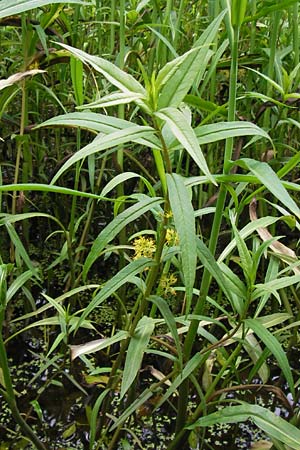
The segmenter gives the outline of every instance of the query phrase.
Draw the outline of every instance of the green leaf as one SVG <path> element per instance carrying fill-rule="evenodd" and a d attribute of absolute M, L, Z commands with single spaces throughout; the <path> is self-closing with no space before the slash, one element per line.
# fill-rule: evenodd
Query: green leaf
<path fill-rule="evenodd" d="M 295 398 L 295 390 L 293 376 L 291 371 L 289 362 L 285 353 L 278 340 L 274 337 L 272 333 L 266 329 L 264 325 L 260 323 L 260 321 L 256 319 L 246 319 L 245 322 L 246 326 L 252 329 L 253 331 L 264 343 L 277 360 L 278 364 L 282 371 L 288 384 L 291 393 Z"/>
<path fill-rule="evenodd" d="M 172 383 L 172 385 L 168 388 L 166 392 L 162 397 L 154 409 L 158 409 L 170 396 L 174 394 L 178 387 L 182 384 L 184 380 L 190 376 L 197 368 L 203 362 L 207 359 L 208 355 L 209 354 L 203 355 L 199 354 L 201 353 L 196 353 L 187 363 L 183 369 L 180 373 L 175 379 Z"/>
<path fill-rule="evenodd" d="M 238 121 L 232 122 L 219 122 L 215 124 L 204 125 L 200 125 L 194 129 L 196 135 L 199 143 L 201 145 L 219 141 L 220 140 L 227 139 L 228 137 L 251 136 L 251 135 L 258 136 L 271 140 L 269 135 L 262 129 L 256 125 L 250 122 Z"/>
<path fill-rule="evenodd" d="M 30 270 L 24 272 L 15 279 L 11 284 L 7 290 L 6 298 L 7 302 L 9 302 L 21 287 L 28 281 L 33 277 L 34 273 Z"/>
<path fill-rule="evenodd" d="M 137 325 L 133 335 L 130 340 L 127 352 L 122 380 L 120 398 L 122 399 L 134 381 L 139 370 L 140 369 L 143 357 L 154 329 L 155 323 L 154 319 L 145 316 L 140 319 Z"/>
<path fill-rule="evenodd" d="M 27 252 L 21 240 L 12 224 L 9 222 L 5 222 L 5 226 L 8 232 L 10 238 L 15 247 L 16 253 L 17 251 L 20 257 L 21 257 L 25 264 L 33 275 L 39 280 L 40 280 L 40 278 L 38 274 L 38 270 L 33 264 L 30 257 Z"/>
<path fill-rule="evenodd" d="M 257 405 L 252 405 L 244 402 L 241 406 L 229 406 L 199 419 L 193 424 L 185 428 L 192 430 L 199 426 L 204 427 L 210 426 L 218 424 L 244 422 L 251 418 L 256 425 L 268 434 L 272 438 L 278 439 L 281 442 L 295 450 L 300 450 L 300 430 L 288 422 L 267 409 Z"/>
<path fill-rule="evenodd" d="M 150 192 L 153 197 L 155 196 L 155 192 L 152 186 L 148 181 L 147 179 L 140 175 L 136 173 L 132 172 L 123 172 L 115 177 L 107 183 L 107 184 L 102 190 L 100 194 L 103 197 L 107 196 L 108 193 L 121 183 L 133 178 L 138 178 L 142 180 L 147 188 L 148 188 L 149 194 Z"/>
<path fill-rule="evenodd" d="M 299 274 L 291 276 L 283 277 L 271 280 L 268 282 L 256 284 L 255 287 L 256 288 L 252 295 L 253 300 L 260 297 L 261 295 L 266 293 L 267 292 L 271 293 L 276 296 L 278 290 L 287 288 L 288 287 L 294 284 L 296 284 L 300 282 L 300 274 Z"/>
<path fill-rule="evenodd" d="M 151 398 L 154 394 L 150 388 L 148 388 L 133 402 L 130 405 L 112 425 L 109 430 L 110 432 L 117 428 L 117 427 L 125 422 L 127 418 L 131 415 L 142 405 L 147 402 L 148 399 Z"/>
<path fill-rule="evenodd" d="M 206 56 L 208 57 L 206 63 L 207 64 L 213 53 L 207 45 L 207 48 L 200 47 L 191 49 L 188 52 L 166 64 L 159 73 L 156 82 L 156 89 L 160 92 L 158 100 L 158 110 L 167 107 L 178 107 L 190 89 L 195 80 L 201 66 L 201 63 Z"/>
<path fill-rule="evenodd" d="M 255 21 L 255 22 L 262 17 L 266 17 L 267 16 L 271 13 L 277 11 L 281 11 L 298 2 L 298 0 L 282 0 L 284 1 L 270 2 L 270 6 L 267 4 L 261 8 L 259 10 L 254 16 L 249 16 L 245 18 L 244 22 Z M 264 2 L 262 2 L 262 5 L 264 5 Z"/>
<path fill-rule="evenodd" d="M 216 281 L 232 305 L 234 304 L 232 293 L 232 285 L 233 283 L 227 273 L 224 273 L 217 262 L 216 262 L 214 257 L 211 252 L 201 239 L 197 239 L 196 245 L 197 243 L 198 256 L 201 262 L 211 275 Z M 238 290 L 241 286 L 236 286 Z M 231 272 L 230 268 L 227 270 Z"/>
<path fill-rule="evenodd" d="M 61 167 L 53 178 L 50 184 L 54 184 L 57 179 L 67 170 L 74 164 L 78 161 L 87 157 L 88 156 L 106 149 L 119 146 L 121 144 L 134 141 L 135 139 L 142 138 L 148 135 L 153 133 L 153 128 L 146 126 L 142 126 L 134 125 L 131 127 L 123 130 L 119 130 L 112 133 L 108 135 L 97 138 L 91 143 L 86 146 L 77 152 L 70 158 L 66 161 L 64 165 Z"/>
<path fill-rule="evenodd" d="M 142 272 L 153 265 L 153 260 L 146 258 L 141 258 L 131 262 L 117 273 L 117 274 L 110 278 L 104 286 L 85 308 L 77 327 L 77 330 L 83 320 L 97 307 L 104 301 L 109 297 L 115 293 L 118 289 L 126 283 L 130 281 L 133 276 L 137 274 Z"/>
<path fill-rule="evenodd" d="M 105 389 L 98 397 L 93 407 L 90 419 L 90 428 L 89 445 L 89 449 L 91 450 L 94 448 L 95 440 L 96 440 L 97 422 L 99 415 L 99 410 L 103 401 L 106 396 L 110 391 L 110 389 Z"/>
<path fill-rule="evenodd" d="M 298 206 L 295 202 L 291 197 L 276 174 L 270 166 L 270 165 L 264 162 L 257 161 L 249 158 L 243 158 L 237 162 L 237 164 L 248 168 L 260 181 L 265 187 L 297 217 L 300 219 L 300 210 Z"/>
<path fill-rule="evenodd" d="M 0 19 L 13 15 L 18 15 L 26 11 L 36 8 L 38 8 L 56 3 L 62 3 L 62 0 L 2 0 L 0 6 Z M 68 0 L 68 3 L 79 4 L 88 6 L 93 4 L 86 1 L 80 0 Z"/>
<path fill-rule="evenodd" d="M 70 61 L 71 76 L 73 88 L 75 95 L 76 106 L 82 105 L 83 101 L 84 101 L 83 84 L 83 65 L 81 61 L 71 56 Z"/>
<path fill-rule="evenodd" d="M 216 183 L 208 168 L 207 164 L 200 147 L 196 136 L 193 129 L 188 122 L 184 114 L 180 111 L 174 108 L 165 108 L 154 114 L 168 124 L 172 132 L 181 144 L 187 151 L 199 167 L 212 183 L 216 185 Z"/>
<path fill-rule="evenodd" d="M 146 98 L 146 91 L 144 87 L 133 77 L 129 74 L 122 70 L 112 63 L 102 58 L 95 56 L 90 55 L 83 51 L 67 45 L 60 43 L 60 45 L 82 61 L 83 62 L 92 66 L 95 70 L 99 72 L 112 84 L 125 93 L 132 93 L 141 94 L 143 98 Z M 136 103 L 142 107 L 146 112 L 150 112 L 148 107 L 144 100 L 136 100 Z"/>
<path fill-rule="evenodd" d="M 167 180 L 170 204 L 173 214 L 176 229 L 179 236 L 179 244 L 182 264 L 181 267 L 183 274 L 186 292 L 186 314 L 188 314 L 191 304 L 193 293 L 193 288 L 195 279 L 197 259 L 196 244 L 196 233 L 194 212 L 188 190 L 184 184 L 183 179 L 179 174 L 167 174 Z"/>
<path fill-rule="evenodd" d="M 85 278 L 90 268 L 99 256 L 101 252 L 110 241 L 116 237 L 119 232 L 127 225 L 148 211 L 152 208 L 160 204 L 163 200 L 160 198 L 154 197 L 156 198 L 145 197 L 147 198 L 139 202 L 128 208 L 120 214 L 113 219 L 102 231 L 95 240 L 89 253 L 86 259 L 83 269 L 83 277 Z"/>
<path fill-rule="evenodd" d="M 253 288 L 252 287 L 252 283 L 254 282 L 253 277 L 253 269 L 252 271 L 253 264 L 251 256 L 249 251 L 236 226 L 234 220 L 233 214 L 230 214 L 231 225 L 233 230 L 235 239 L 237 246 L 240 259 L 240 263 L 246 279 L 248 283 L 249 287 Z"/>
<path fill-rule="evenodd" d="M 76 112 L 57 116 L 46 121 L 34 128 L 37 129 L 41 127 L 50 126 L 50 127 L 57 126 L 78 127 L 100 133 L 109 134 L 116 131 L 133 127 L 131 122 L 114 117 L 92 112 Z M 161 145 L 155 134 L 140 138 L 135 139 L 132 141 L 152 148 L 160 149 Z"/>
<path fill-rule="evenodd" d="M 199 83 L 205 71 L 210 58 L 213 53 L 210 49 L 210 45 L 214 42 L 215 37 L 218 32 L 220 24 L 226 12 L 227 11 L 223 11 L 206 29 L 190 51 L 168 63 L 162 68 L 157 77 L 156 83 L 156 87 L 159 92 L 158 109 L 169 107 L 178 107 L 190 89 L 194 82 Z"/>
<path fill-rule="evenodd" d="M 178 355 L 178 357 L 181 367 L 183 358 L 181 345 L 174 316 L 169 307 L 167 302 L 159 296 L 154 296 L 154 295 L 149 297 L 149 300 L 155 304 L 158 308 L 166 323 L 170 331 L 175 343 Z"/>
<path fill-rule="evenodd" d="M 248 224 L 239 231 L 240 237 L 245 240 L 247 237 L 253 233 L 256 233 L 257 229 L 261 227 L 268 227 L 268 226 L 273 224 L 282 218 L 278 217 L 265 216 L 254 221 L 249 222 Z M 234 237 L 226 247 L 221 254 L 218 259 L 218 262 L 224 261 L 224 259 L 226 259 L 237 244 L 236 240 Z"/>
<path fill-rule="evenodd" d="M 84 109 L 103 108 L 123 104 L 127 104 L 138 100 L 143 98 L 142 94 L 127 92 L 119 92 L 115 93 L 109 94 L 105 96 L 94 102 L 77 107 L 77 109 Z"/>

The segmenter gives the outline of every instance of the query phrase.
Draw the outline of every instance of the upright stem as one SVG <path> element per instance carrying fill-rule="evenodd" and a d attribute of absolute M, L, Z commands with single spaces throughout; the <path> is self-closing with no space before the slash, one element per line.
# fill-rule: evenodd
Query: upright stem
<path fill-rule="evenodd" d="M 5 316 L 6 294 L 6 280 L 8 272 L 6 265 L 1 265 L 0 272 L 0 365 L 4 382 L 5 390 L 1 388 L 0 392 L 7 402 L 11 411 L 13 418 L 20 427 L 22 431 L 30 440 L 38 450 L 47 450 L 46 446 L 41 442 L 32 429 L 25 421 L 20 414 L 17 404 L 14 390 L 10 373 L 8 360 L 5 345 L 3 339 L 3 325 Z"/>
<path fill-rule="evenodd" d="M 294 66 L 296 66 L 299 62 L 299 16 L 298 12 L 299 8 L 298 3 L 300 2 L 295 2 L 293 6 L 292 7 L 292 21 L 293 37 L 293 41 L 294 61 Z"/>
<path fill-rule="evenodd" d="M 270 51 L 268 69 L 267 74 L 270 79 L 274 79 L 275 67 L 276 47 L 278 36 L 279 27 L 281 15 L 281 11 L 276 11 L 271 14 L 270 27 L 271 30 L 270 35 Z M 271 109 L 268 107 L 264 114 L 263 128 L 268 129 L 271 125 L 270 123 Z M 266 95 L 269 97 L 272 97 L 273 88 L 271 84 L 267 83 Z"/>
<path fill-rule="evenodd" d="M 233 36 L 231 57 L 230 84 L 229 98 L 228 121 L 234 121 L 236 112 L 236 92 L 238 61 L 238 52 L 239 26 L 233 28 Z M 226 198 L 226 188 L 224 184 L 221 184 L 215 212 L 209 244 L 209 248 L 212 254 L 215 254 Z M 176 426 L 176 432 L 180 432 L 186 421 L 187 408 L 188 402 L 188 379 L 180 386 L 180 393 L 178 403 L 178 408 Z M 195 315 L 201 315 L 203 311 L 207 295 L 209 291 L 211 280 L 211 274 L 208 269 L 204 269 L 200 290 L 200 294 L 193 313 Z M 199 320 L 192 320 L 184 343 L 184 356 L 186 360 L 189 360 L 197 332 Z M 232 157 L 233 145 L 233 138 L 228 138 L 226 141 L 223 170 L 223 174 L 228 174 L 230 170 L 230 161 Z"/>

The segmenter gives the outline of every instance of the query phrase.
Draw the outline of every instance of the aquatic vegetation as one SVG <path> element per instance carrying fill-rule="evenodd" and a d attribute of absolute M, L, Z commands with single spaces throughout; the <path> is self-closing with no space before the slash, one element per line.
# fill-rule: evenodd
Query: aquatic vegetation
<path fill-rule="evenodd" d="M 38 0 L 31 2 L 3 0 L 0 9 L 2 53 L 1 57 L 0 104 L 2 157 L 1 161 L 0 266 L 0 397 L 1 405 L 6 402 L 12 416 L 0 425 L 0 439 L 7 443 L 12 435 L 22 449 L 29 443 L 41 449 L 69 446 L 79 449 L 157 448 L 156 434 L 166 435 L 161 448 L 218 448 L 224 434 L 214 436 L 215 430 L 230 430 L 231 447 L 241 448 L 242 425 L 262 430 L 256 440 L 272 442 L 273 447 L 298 449 L 299 368 L 292 363 L 299 340 L 299 260 L 297 251 L 299 228 L 299 70 L 298 1 L 216 1 L 200 2 L 176 1 L 65 2 Z M 15 343 L 19 343 L 27 362 L 34 362 L 32 393 L 19 396 L 15 367 L 18 357 Z M 261 390 L 272 394 L 274 403 L 261 402 Z"/>

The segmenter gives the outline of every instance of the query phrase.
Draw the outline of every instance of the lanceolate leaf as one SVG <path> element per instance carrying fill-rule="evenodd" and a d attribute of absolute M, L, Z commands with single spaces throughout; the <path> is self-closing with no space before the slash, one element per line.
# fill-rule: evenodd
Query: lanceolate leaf
<path fill-rule="evenodd" d="M 298 206 L 289 194 L 283 185 L 281 181 L 273 170 L 267 163 L 258 161 L 248 158 L 244 158 L 239 161 L 239 165 L 247 167 L 260 181 L 275 197 L 277 199 L 285 205 L 293 214 L 300 219 L 300 210 Z"/>
<path fill-rule="evenodd" d="M 213 53 L 210 48 L 212 42 L 214 42 L 215 37 L 218 32 L 220 24 L 227 11 L 223 11 L 205 30 L 195 44 L 193 49 L 167 64 L 159 73 L 157 79 L 157 88 L 160 92 L 158 103 L 158 109 L 169 107 L 178 107 L 192 86 L 194 82 L 199 83 L 205 71 L 210 58 Z"/>
<path fill-rule="evenodd" d="M 179 338 L 178 332 L 175 319 L 173 314 L 170 309 L 167 302 L 159 296 L 154 296 L 154 295 L 149 297 L 149 300 L 153 302 L 158 308 L 166 323 L 170 331 L 175 343 L 179 361 L 181 366 L 183 360 L 181 344 Z"/>
<path fill-rule="evenodd" d="M 98 236 L 94 242 L 85 262 L 83 272 L 83 276 L 86 277 L 87 273 L 92 265 L 96 260 L 99 256 L 101 252 L 105 247 L 126 225 L 135 220 L 143 214 L 148 211 L 162 202 L 162 199 L 157 197 L 153 198 L 147 197 L 147 198 L 139 202 L 128 208 L 120 214 L 113 219 L 103 230 Z"/>
<path fill-rule="evenodd" d="M 188 122 L 184 114 L 180 111 L 174 108 L 165 108 L 154 114 L 158 117 L 166 122 L 169 126 L 174 135 L 191 156 L 198 166 L 213 184 L 217 184 L 216 183 L 209 170 L 205 159 L 203 155 L 196 136 L 193 129 Z"/>
<path fill-rule="evenodd" d="M 146 95 L 146 91 L 144 87 L 133 77 L 129 74 L 122 70 L 112 63 L 102 58 L 95 56 L 90 55 L 83 51 L 67 45 L 60 43 L 60 45 L 70 52 L 82 61 L 92 66 L 95 70 L 99 72 L 112 84 L 125 93 L 129 92 L 134 93 L 141 94 L 145 99 Z M 136 103 L 141 106 L 148 112 L 149 110 L 144 101 L 142 100 L 136 100 Z"/>
<path fill-rule="evenodd" d="M 288 422 L 267 409 L 257 405 L 252 405 L 244 402 L 241 406 L 232 406 L 226 407 L 214 413 L 208 415 L 197 420 L 194 424 L 187 427 L 187 429 L 194 429 L 200 426 L 205 427 L 223 423 L 229 423 L 244 422 L 251 418 L 257 426 L 267 433 L 271 437 L 278 440 L 293 449 L 298 450 L 300 449 L 300 430 Z"/>
<path fill-rule="evenodd" d="M 62 0 L 2 0 L 0 6 L 0 19 L 13 15 L 18 15 L 24 12 L 35 8 L 39 8 L 50 4 L 59 3 L 63 3 Z M 91 5 L 91 3 L 86 1 L 80 0 L 68 0 L 68 3 L 87 5 Z"/>
<path fill-rule="evenodd" d="M 134 333 L 130 340 L 127 352 L 121 387 L 121 398 L 123 397 L 130 387 L 134 381 L 137 374 L 141 366 L 142 360 L 149 341 L 154 329 L 155 323 L 154 319 L 145 316 L 140 319 L 138 323 Z"/>
<path fill-rule="evenodd" d="M 200 354 L 201 353 L 196 353 L 187 363 L 183 370 L 180 373 L 175 379 L 172 384 L 167 390 L 156 406 L 156 409 L 158 409 L 177 389 L 184 381 L 187 378 L 196 370 L 199 365 L 207 359 L 208 355 L 208 353 L 204 355 Z"/>
<path fill-rule="evenodd" d="M 294 398 L 295 392 L 293 377 L 290 367 L 290 365 L 286 355 L 278 340 L 274 337 L 272 333 L 265 328 L 257 319 L 245 319 L 245 325 L 252 329 L 255 334 L 263 341 L 266 346 L 272 353 L 275 357 L 285 377 L 289 387 L 290 391 Z"/>
<path fill-rule="evenodd" d="M 118 145 L 133 141 L 136 139 L 152 134 L 153 130 L 151 127 L 134 125 L 133 126 L 124 130 L 120 130 L 95 140 L 77 152 L 70 158 L 66 162 L 60 169 L 52 179 L 51 184 L 54 184 L 57 179 L 67 170 L 74 164 L 78 161 L 87 157 L 88 156 L 107 149 L 118 146 Z"/>
<path fill-rule="evenodd" d="M 237 121 L 235 122 L 219 122 L 215 124 L 201 125 L 195 128 L 194 131 L 197 137 L 199 144 L 201 145 L 214 142 L 225 139 L 229 137 L 248 136 L 255 135 L 270 140 L 270 136 L 262 129 L 254 124 L 250 122 Z"/>
<path fill-rule="evenodd" d="M 77 109 L 84 109 L 103 108 L 116 105 L 123 104 L 127 104 L 131 102 L 133 102 L 137 100 L 142 99 L 142 95 L 137 93 L 125 92 L 126 93 L 120 92 L 115 93 L 109 94 L 92 103 L 86 104 L 80 107 L 77 107 Z"/>
<path fill-rule="evenodd" d="M 182 269 L 186 292 L 186 313 L 188 314 L 192 299 L 195 277 L 197 260 L 196 243 L 196 236 L 194 212 L 189 195 L 188 191 L 181 176 L 177 174 L 168 175 L 167 174 L 167 180 L 170 203 L 174 218 L 175 226 L 179 236 L 179 242 L 182 264 Z"/>
<path fill-rule="evenodd" d="M 226 296 L 230 301 L 232 305 L 234 305 L 234 301 L 232 293 L 234 293 L 232 288 L 233 282 L 228 274 L 223 272 L 218 263 L 216 262 L 214 257 L 210 251 L 206 246 L 202 240 L 198 239 L 197 240 L 198 255 L 201 262 L 211 275 L 216 281 Z M 240 286 L 237 286 L 236 288 L 238 295 L 239 293 Z M 240 313 L 242 310 L 240 304 L 240 311 L 238 310 Z M 231 272 L 230 268 L 228 268 L 228 272 Z"/>
<path fill-rule="evenodd" d="M 146 258 L 142 258 L 133 261 L 126 266 L 122 269 L 115 275 L 107 281 L 103 288 L 99 291 L 84 310 L 84 311 L 77 326 L 77 330 L 84 319 L 90 314 L 93 309 L 97 307 L 104 301 L 118 290 L 122 286 L 126 283 L 131 281 L 132 277 L 150 267 L 153 263 L 152 259 Z"/>
<path fill-rule="evenodd" d="M 127 129 L 132 127 L 132 123 L 128 121 L 114 117 L 92 112 L 76 112 L 57 116 L 46 121 L 34 128 L 35 129 L 48 126 L 51 127 L 55 126 L 78 127 L 100 133 L 109 134 L 118 130 Z M 147 136 L 141 138 L 133 139 L 133 141 L 149 147 L 159 149 L 161 146 L 159 141 L 155 135 L 148 134 Z"/>
<path fill-rule="evenodd" d="M 158 101 L 158 109 L 166 107 L 178 107 L 188 92 L 192 85 L 204 60 L 207 55 L 211 57 L 213 53 L 208 46 L 205 48 L 201 47 L 192 49 L 185 54 L 168 63 L 160 72 L 157 79 L 157 90 L 161 89 Z"/>

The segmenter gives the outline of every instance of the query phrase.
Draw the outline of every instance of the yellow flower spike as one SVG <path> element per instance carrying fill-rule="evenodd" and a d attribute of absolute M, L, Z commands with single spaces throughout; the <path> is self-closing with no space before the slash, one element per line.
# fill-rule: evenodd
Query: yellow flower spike
<path fill-rule="evenodd" d="M 141 237 L 135 239 L 133 243 L 135 254 L 133 259 L 138 259 L 142 257 L 151 258 L 152 258 L 156 250 L 156 246 L 155 241 L 151 238 L 147 238 L 143 236 L 139 236 Z"/>
<path fill-rule="evenodd" d="M 172 246 L 178 246 L 179 244 L 179 237 L 177 231 L 174 229 L 167 229 L 166 234 L 166 241 L 167 245 Z"/>

